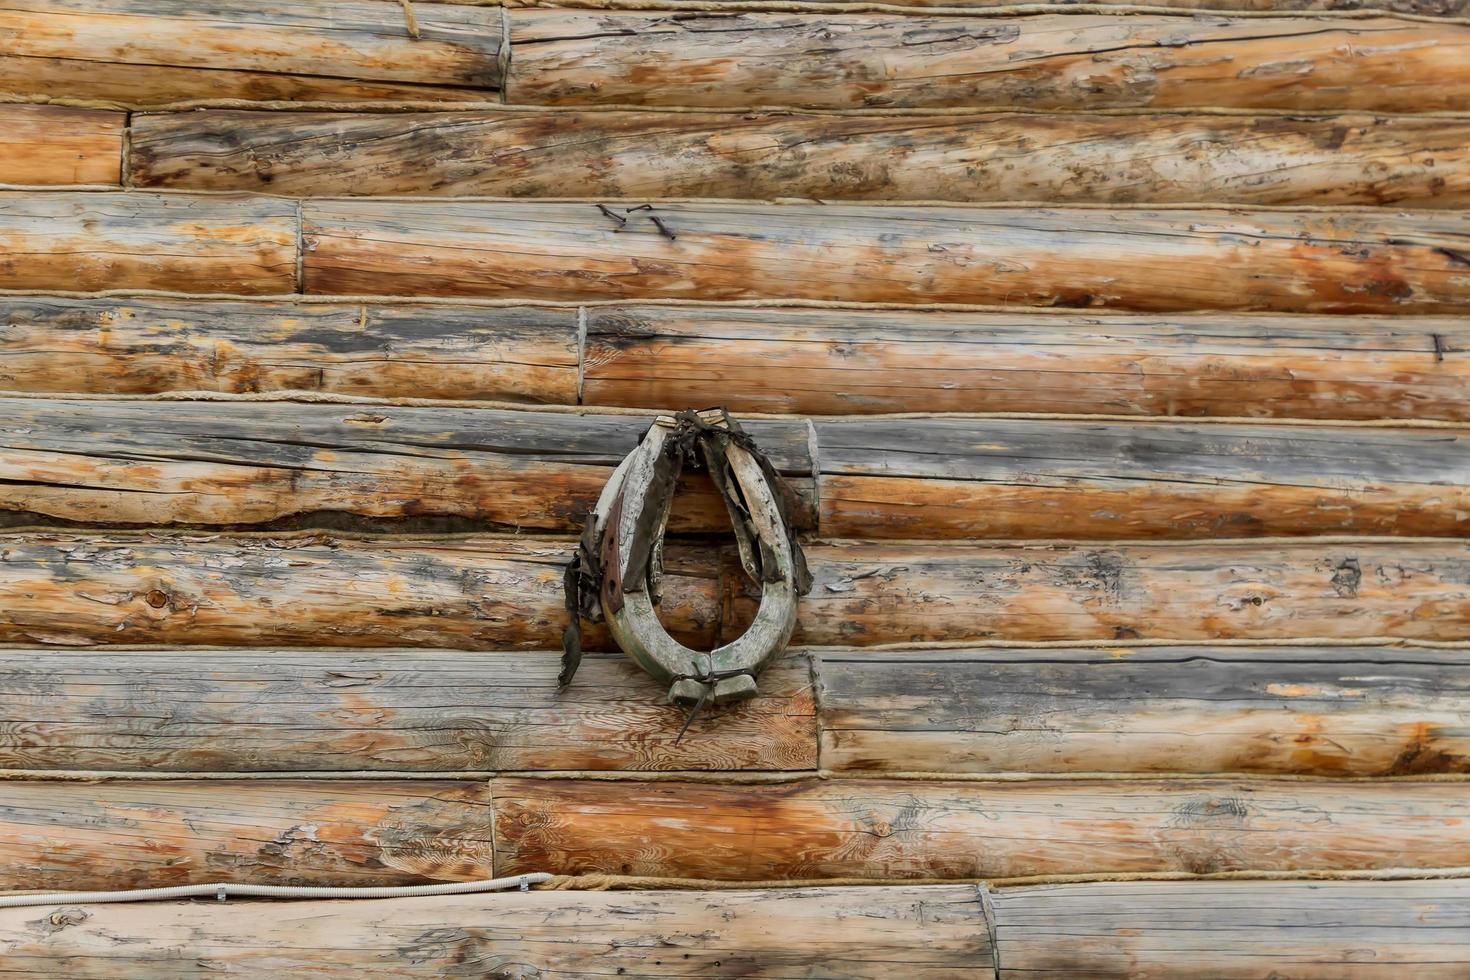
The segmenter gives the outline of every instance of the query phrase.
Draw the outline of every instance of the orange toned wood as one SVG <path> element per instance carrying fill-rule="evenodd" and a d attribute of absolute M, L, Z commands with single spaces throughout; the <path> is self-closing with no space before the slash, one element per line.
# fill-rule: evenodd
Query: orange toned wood
<path fill-rule="evenodd" d="M 0 192 L 0 282 L 7 289 L 80 291 L 131 288 L 185 292 L 253 294 L 288 293 L 296 290 L 297 225 L 295 204 L 289 201 L 260 197 L 163 195 L 147 193 L 11 192 Z"/>
<path fill-rule="evenodd" d="M 1352 647 L 1180 647 L 1135 648 L 824 651 L 817 657 L 821 695 L 822 762 L 825 769 L 850 772 L 1128 772 L 1241 772 L 1310 775 L 1371 776 L 1470 771 L 1470 741 L 1460 721 L 1470 707 L 1470 668 L 1462 651 Z"/>
<path fill-rule="evenodd" d="M 703 710 L 680 739 L 688 710 L 667 704 L 665 688 L 620 654 L 586 657 L 571 686 L 558 690 L 559 652 L 487 653 L 390 650 L 354 655 L 341 650 L 131 651 L 86 654 L 44 648 L 0 650 L 0 728 L 21 735 L 0 745 L 0 768 L 137 771 L 348 771 L 433 772 L 483 770 L 784 770 L 817 768 L 817 745 L 810 665 L 805 657 L 794 654 L 761 673 L 759 697 L 730 708 Z"/>
<path fill-rule="evenodd" d="M 631 306 L 588 309 L 584 399 L 587 404 L 655 408 L 684 404 L 723 404 L 733 411 L 848 415 L 895 412 L 1042 412 L 1196 416 L 1246 416 L 1333 419 L 1417 418 L 1470 421 L 1470 327 L 1462 318 L 1390 316 L 1349 318 L 1191 314 L 1139 316 L 1056 313 L 1044 315 L 802 309 Z"/>
<path fill-rule="evenodd" d="M 1302 117 L 1171 114 L 1120 115 L 981 113 L 951 116 L 585 111 L 434 113 L 294 113 L 218 110 L 134 115 L 131 125 L 130 180 L 140 187 L 261 191 L 304 195 L 432 195 L 758 198 L 812 197 L 824 200 L 936 200 L 1007 203 L 1024 200 L 1079 203 L 1397 204 L 1401 206 L 1453 208 L 1470 204 L 1470 120 L 1352 115 Z"/>
<path fill-rule="evenodd" d="M 341 200 L 304 203 L 305 290 L 315 294 L 418 294 L 564 300 L 656 299 L 739 300 L 783 298 L 886 303 L 962 303 L 1115 308 L 1153 311 L 1216 309 L 1353 313 L 1453 313 L 1470 309 L 1470 215 L 1457 212 L 1338 213 L 1212 210 L 1132 210 L 679 203 L 611 218 L 592 203 L 476 202 Z"/>
<path fill-rule="evenodd" d="M 119 112 L 45 105 L 0 104 L 0 184 L 37 185 L 98 184 L 119 185 L 122 160 L 122 136 L 126 116 Z"/>
<path fill-rule="evenodd" d="M 62 96 L 146 106 L 193 100 L 295 100 L 336 102 L 372 100 L 493 101 L 500 81 L 500 15 L 494 8 L 432 3 L 413 4 L 420 36 L 411 36 L 402 6 L 388 0 L 335 0 L 328 6 L 292 0 L 280 3 L 253 0 L 222 6 L 202 5 L 184 0 L 9 0 L 0 16 L 0 30 L 9 42 L 0 56 L 0 90 L 36 98 Z"/>
<path fill-rule="evenodd" d="M 572 405 L 577 400 L 578 350 L 576 311 L 559 309 L 185 300 L 0 297 L 0 388 L 43 393 L 143 394 L 174 391 L 261 392 L 288 389 L 374 396 L 501 400 Z"/>
<path fill-rule="evenodd" d="M 341 885 L 390 885 L 493 877 L 488 786 L 479 781 L 287 780 L 184 780 L 87 782 L 7 781 L 0 803 L 0 888 L 7 890 L 107 890 L 232 881 L 262 884 Z"/>
<path fill-rule="evenodd" d="M 968 18 L 851 14 L 699 13 L 673 18 L 666 13 L 581 10 L 516 10 L 511 13 L 512 60 L 506 87 L 509 102 L 572 105 L 900 107 L 998 106 L 1032 109 L 1214 106 L 1303 110 L 1427 111 L 1464 109 L 1470 89 L 1470 25 L 1380 18 L 1328 20 L 1307 17 L 1181 18 L 1176 15 L 1047 14 Z"/>
<path fill-rule="evenodd" d="M 1470 818 L 1470 800 L 1461 785 L 1438 783 L 1302 783 L 1261 780 L 948 782 L 919 780 L 820 780 L 732 785 L 698 783 L 500 778 L 493 780 L 496 855 L 500 874 L 539 870 L 748 880 L 858 877 L 882 879 L 1000 877 L 1052 874 L 1252 870 L 1363 869 L 1462 865 L 1470 860 L 1470 838 L 1453 830 Z"/>

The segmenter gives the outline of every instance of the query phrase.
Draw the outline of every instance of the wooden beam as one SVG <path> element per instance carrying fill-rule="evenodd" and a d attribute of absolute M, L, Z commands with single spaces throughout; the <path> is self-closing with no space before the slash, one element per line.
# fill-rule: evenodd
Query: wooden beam
<path fill-rule="evenodd" d="M 14 977 L 49 976 L 63 962 L 68 976 L 94 978 L 153 977 L 177 972 L 180 963 L 205 962 L 213 969 L 256 975 L 306 974 L 323 978 L 482 976 L 640 977 L 736 976 L 755 978 L 838 975 L 855 980 L 879 980 L 900 973 L 913 980 L 994 979 L 994 960 L 980 895 L 970 886 L 897 886 L 882 887 L 630 892 L 540 891 L 365 902 L 215 903 L 83 906 L 50 913 L 49 907 L 0 910 L 0 948 Z M 37 917 L 54 927 L 37 929 Z"/>
<path fill-rule="evenodd" d="M 342 102 L 371 100 L 492 101 L 500 80 L 501 17 L 495 8 L 415 2 L 416 35 L 412 34 L 402 6 L 388 0 L 334 0 L 329 11 L 303 0 L 237 2 L 226 7 L 202 6 L 189 0 L 9 0 L 0 16 L 0 31 L 10 41 L 0 59 L 0 90 L 34 98 L 102 99 L 129 105 L 157 105 L 190 100 L 290 100 Z"/>
<path fill-rule="evenodd" d="M 1208 647 L 890 651 L 823 651 L 818 658 L 822 765 L 829 770 L 861 772 L 1190 772 L 1368 776 L 1470 771 L 1470 732 L 1461 723 L 1470 711 L 1470 664 L 1459 650 L 1329 647 Z"/>
<path fill-rule="evenodd" d="M 704 13 L 675 18 L 667 13 L 582 10 L 513 10 L 511 14 L 512 61 L 505 88 L 510 102 L 569 105 L 606 104 L 731 107 L 783 105 L 839 108 L 989 106 L 1031 109 L 1212 106 L 1301 110 L 1429 111 L 1463 109 L 1470 91 L 1470 25 L 1379 18 L 1338 20 L 1291 16 L 1184 20 L 1176 15 L 1049 14 L 972 18 L 842 14 Z"/>
<path fill-rule="evenodd" d="M 688 711 L 666 703 L 666 691 L 623 655 L 587 657 L 570 688 L 557 689 L 560 653 L 484 653 L 393 650 L 355 656 L 339 650 L 282 650 L 119 652 L 78 655 L 45 649 L 0 649 L 0 727 L 18 736 L 0 745 L 0 768 L 135 771 L 355 771 L 428 772 L 488 770 L 807 770 L 817 768 L 815 711 L 809 662 L 794 654 L 761 674 L 758 697 L 732 708 L 703 711 L 679 739 Z"/>
<path fill-rule="evenodd" d="M 981 113 L 941 116 L 662 112 L 289 113 L 221 110 L 134 115 L 131 126 L 130 179 L 136 186 L 270 192 L 305 196 L 376 195 L 596 196 L 635 199 L 670 197 L 853 200 L 939 200 L 961 202 L 1157 203 L 1330 204 L 1455 208 L 1470 204 L 1470 120 L 1352 115 L 1305 117 L 1169 114 L 1126 115 Z"/>
<path fill-rule="evenodd" d="M 1464 977 L 1470 969 L 1470 894 L 1464 881 L 1220 881 L 1179 883 L 1109 882 L 998 889 L 988 896 L 995 920 L 999 975 L 1007 980 L 1046 980 L 1125 975 L 1174 980 L 1204 976 L 1247 978 L 1286 976 L 1308 980 L 1386 980 L 1407 975 L 1438 980 Z"/>
<path fill-rule="evenodd" d="M 296 291 L 298 229 L 295 203 L 266 197 L 165 195 L 148 193 L 14 192 L 0 192 L 0 254 L 5 254 L 3 288 L 80 291 L 114 288 L 142 288 L 186 292 L 251 294 L 288 293 Z"/>
<path fill-rule="evenodd" d="M 945 782 L 920 780 L 817 780 L 739 785 L 503 777 L 494 780 L 495 852 L 502 875 L 534 870 L 749 880 L 857 877 L 882 879 L 1000 877 L 1079 873 L 1263 871 L 1461 866 L 1470 862 L 1470 838 L 1446 831 L 1470 818 L 1470 800 L 1461 784 L 1288 782 L 1266 780 Z"/>
<path fill-rule="evenodd" d="M 796 309 L 629 306 L 588 309 L 583 399 L 587 404 L 658 408 L 681 403 L 722 404 L 735 411 L 848 415 L 893 412 L 1037 412 L 1357 419 L 1406 418 L 1470 421 L 1470 325 L 1460 318 L 1197 315 L 1140 316 L 1051 313 L 1040 315 Z"/>
<path fill-rule="evenodd" d="M 126 114 L 120 112 L 44 105 L 0 104 L 0 184 L 29 185 L 119 185 Z"/>
<path fill-rule="evenodd" d="M 962 303 L 1116 308 L 1158 311 L 1217 309 L 1353 313 L 1452 313 L 1470 310 L 1470 278 L 1466 274 L 1470 215 L 1458 212 L 1243 212 L 1227 210 L 1042 210 L 1037 208 L 669 203 L 627 217 L 606 215 L 593 203 L 320 200 L 304 202 L 305 291 L 316 294 L 477 296 L 559 300 L 674 299 L 714 300 L 779 299 L 898 303 Z"/>
<path fill-rule="evenodd" d="M 65 782 L 23 781 L 6 783 L 0 804 L 0 890 L 103 890 L 231 881 L 270 884 L 337 885 L 384 885 L 493 877 L 488 786 L 483 781 L 303 780 L 218 780 Z"/>

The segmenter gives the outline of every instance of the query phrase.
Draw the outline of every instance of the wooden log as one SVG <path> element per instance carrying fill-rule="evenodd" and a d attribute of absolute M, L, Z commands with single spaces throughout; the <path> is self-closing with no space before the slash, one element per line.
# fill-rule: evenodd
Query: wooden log
<path fill-rule="evenodd" d="M 560 300 L 675 299 L 715 300 L 778 299 L 899 303 L 983 303 L 1157 310 L 1225 309 L 1352 313 L 1455 313 L 1470 309 L 1470 215 L 1461 212 L 1343 213 L 1207 210 L 1045 210 L 1037 208 L 671 203 L 624 217 L 605 215 L 594 203 L 383 201 L 305 201 L 305 291 L 322 294 L 481 296 Z"/>
<path fill-rule="evenodd" d="M 0 509 L 72 521 L 129 524 L 243 525 L 280 520 L 326 513 L 372 518 L 458 517 L 480 526 L 580 530 L 609 476 L 653 421 L 650 416 L 523 412 L 515 410 L 347 404 L 305 404 L 279 401 L 211 402 L 11 399 L 0 432 L 7 453 L 0 465 Z M 756 421 L 747 426 L 780 471 L 792 478 L 797 516 L 809 526 L 813 484 L 808 425 L 803 422 Z M 703 475 L 686 479 L 683 505 L 671 520 L 672 529 L 717 531 L 730 528 L 725 506 Z"/>
<path fill-rule="evenodd" d="M 858 877 L 883 879 L 1001 877 L 1053 874 L 1253 870 L 1366 869 L 1463 865 L 1470 861 L 1470 839 L 1452 830 L 1470 817 L 1470 798 L 1462 785 L 1441 783 L 1335 783 L 1225 780 L 952 782 L 911 780 L 808 780 L 740 785 L 503 777 L 492 781 L 497 867 L 502 875 L 534 870 L 751 880 Z"/>
<path fill-rule="evenodd" d="M 1213 647 L 920 651 L 825 651 L 818 657 L 822 767 L 837 771 L 986 773 L 991 772 L 1225 772 L 1368 776 L 1470 771 L 1470 734 L 1460 722 L 1470 713 L 1470 665 L 1460 650 L 1330 647 Z"/>
<path fill-rule="evenodd" d="M 0 296 L 0 389 L 45 393 L 145 394 L 174 391 L 256 392 L 292 389 L 371 396 L 501 400 L 574 405 L 577 400 L 578 359 L 577 314 L 574 310 L 526 307 L 508 308 L 436 305 L 383 305 L 128 299 L 63 299 Z"/>
<path fill-rule="evenodd" d="M 859 419 L 816 422 L 815 427 L 821 474 L 820 527 L 832 537 L 940 538 L 1043 538 L 1060 534 L 1073 538 L 1207 537 L 1352 532 L 1392 534 L 1459 535 L 1470 529 L 1470 432 L 1314 426 L 1075 422 L 993 419 Z"/>
<path fill-rule="evenodd" d="M 1340 0 L 1157 0 L 1147 6 L 1214 12 L 1227 11 L 1253 11 L 1277 13 L 1320 11 L 1380 11 L 1421 16 L 1463 16 L 1470 6 L 1465 0 Z M 998 7 L 1014 7 L 1010 0 L 884 0 L 884 6 L 924 8 L 973 8 L 980 11 Z M 1092 0 L 1062 0 L 1049 6 L 1068 6 L 1086 3 L 1088 7 L 1136 6 L 1121 0 L 1107 0 L 1099 5 Z M 566 5 L 558 0 L 511 0 L 510 7 L 554 7 Z M 577 0 L 576 6 L 595 9 L 621 9 L 622 4 L 608 0 Z M 804 4 L 841 3 L 847 0 L 800 0 Z M 678 7 L 676 0 L 669 7 Z"/>
<path fill-rule="evenodd" d="M 761 674 L 759 696 L 730 709 L 703 711 L 680 739 L 688 711 L 666 703 L 666 690 L 624 656 L 588 656 L 571 687 L 558 690 L 559 653 L 480 653 L 395 650 L 355 656 L 339 651 L 282 650 L 126 652 L 78 655 L 44 649 L 0 649 L 0 768 L 133 771 L 356 771 L 433 772 L 484 770 L 809 770 L 817 767 L 815 713 L 809 662 L 793 654 Z"/>
<path fill-rule="evenodd" d="M 103 184 L 119 186 L 126 115 L 120 112 L 44 105 L 0 104 L 0 184 L 33 185 Z"/>
<path fill-rule="evenodd" d="M 329 8 L 301 0 L 241 0 L 224 7 L 181 0 L 10 0 L 0 15 L 0 30 L 9 42 L 0 62 L 0 90 L 34 98 L 62 96 L 146 106 L 193 100 L 414 101 L 493 101 L 500 82 L 501 17 L 495 8 L 414 2 L 415 37 L 401 5 L 387 0 L 333 0 Z"/>
<path fill-rule="evenodd" d="M 165 195 L 148 193 L 51 193 L 0 191 L 0 281 L 5 289 L 91 290 L 129 288 L 209 293 L 265 294 L 296 292 L 298 227 L 295 203 L 266 197 Z"/>
<path fill-rule="evenodd" d="M 808 543 L 816 586 L 800 603 L 795 644 L 854 646 L 940 641 L 1276 640 L 1394 636 L 1423 640 L 1470 641 L 1470 547 L 1459 541 L 1320 541 L 1222 542 L 1114 546 L 852 543 Z M 444 541 L 404 534 L 365 540 L 343 537 L 9 532 L 0 536 L 0 642 L 28 645 L 186 644 L 529 649 L 556 649 L 566 622 L 560 583 L 572 543 L 566 539 L 471 537 Z M 704 650 L 741 633 L 755 607 L 728 550 L 697 546 L 669 549 L 670 574 L 660 616 L 680 641 Z M 600 626 L 587 635 L 588 649 L 611 649 Z"/>
<path fill-rule="evenodd" d="M 933 200 L 1006 203 L 1023 200 L 1075 203 L 1391 204 L 1436 208 L 1464 207 L 1470 198 L 1470 120 L 1354 115 L 1303 117 L 1164 114 L 1125 115 L 980 113 L 942 117 L 656 112 L 295 113 L 211 111 L 136 115 L 131 122 L 130 181 L 140 187 L 265 191 L 306 196 L 395 195 L 773 198 L 811 197 L 826 200 Z"/>
<path fill-rule="evenodd" d="M 559 105 L 634 104 L 661 106 L 953 107 L 990 106 L 1031 109 L 1211 106 L 1300 110 L 1426 111 L 1463 109 L 1470 91 L 1470 26 L 1383 18 L 1336 20 L 1306 17 L 1204 17 L 1188 20 L 1172 15 L 1050 14 L 969 18 L 902 15 L 622 12 L 586 10 L 516 10 L 511 12 L 512 62 L 505 85 L 509 102 Z"/>
<path fill-rule="evenodd" d="M 1470 893 L 1464 881 L 1218 881 L 1185 883 L 1107 882 L 998 889 L 988 896 L 995 920 L 999 975 L 1008 980 L 1046 980 L 1123 975 L 1175 980 L 1205 976 L 1260 980 L 1286 976 L 1308 980 L 1384 980 L 1407 975 L 1442 980 L 1464 977 L 1470 968 Z"/>
<path fill-rule="evenodd" d="M 0 889 L 62 891 L 136 888 L 231 881 L 264 884 L 337 885 L 386 885 L 493 877 L 488 786 L 484 781 L 302 780 L 214 780 L 79 782 L 22 781 L 6 783 L 0 802 Z"/>
<path fill-rule="evenodd" d="M 583 398 L 586 404 L 655 408 L 686 402 L 723 404 L 733 411 L 852 415 L 893 412 L 1035 412 L 1352 419 L 1406 418 L 1470 421 L 1470 325 L 1460 318 L 1175 315 L 1168 317 L 892 312 L 888 311 L 627 306 L 588 309 Z"/>
<path fill-rule="evenodd" d="M 154 979 L 178 975 L 199 962 L 221 972 L 260 975 L 304 974 L 325 978 L 441 977 L 454 975 L 589 978 L 619 975 L 644 977 L 733 976 L 759 978 L 814 976 L 877 980 L 900 973 L 914 980 L 944 980 L 958 976 L 994 980 L 994 964 L 985 914 L 975 888 L 963 885 L 638 892 L 540 891 L 365 902 L 205 903 L 22 908 L 0 911 L 0 952 L 15 977 L 52 976 L 62 962 L 69 977 Z"/>

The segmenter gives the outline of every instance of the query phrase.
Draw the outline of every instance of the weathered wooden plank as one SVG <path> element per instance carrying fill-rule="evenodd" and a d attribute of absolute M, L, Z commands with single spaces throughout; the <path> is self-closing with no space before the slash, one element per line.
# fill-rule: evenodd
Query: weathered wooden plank
<path fill-rule="evenodd" d="M 506 83 L 508 100 L 515 103 L 853 107 L 1001 106 L 1031 109 L 1213 106 L 1307 110 L 1427 111 L 1463 109 L 1470 91 L 1470 27 L 1456 23 L 1428 23 L 1384 18 L 1333 20 L 1305 17 L 1202 17 L 1191 20 L 1169 15 L 1052 14 L 967 18 L 902 15 L 622 12 L 582 10 L 516 10 L 511 13 L 512 62 Z"/>
<path fill-rule="evenodd" d="M 1470 817 L 1470 796 L 1461 785 L 1441 783 L 1350 783 L 1223 780 L 952 782 L 916 780 L 815 780 L 737 785 L 685 782 L 496 778 L 492 784 L 498 870 L 503 874 L 537 870 L 752 880 L 861 877 L 886 879 L 996 877 L 1079 873 L 1333 869 L 1456 866 L 1470 862 L 1470 839 L 1452 830 Z"/>
<path fill-rule="evenodd" d="M 295 203 L 266 197 L 165 195 L 149 193 L 79 193 L 0 191 L 0 283 L 7 289 L 92 290 L 115 288 L 146 288 L 185 292 L 263 294 L 296 292 L 298 230 Z"/>
<path fill-rule="evenodd" d="M 1350 647 L 1173 647 L 1092 649 L 1012 649 L 937 651 L 825 651 L 818 657 L 822 764 L 825 769 L 880 772 L 1241 772 L 1365 776 L 1470 771 L 1470 659 L 1461 651 Z"/>
<path fill-rule="evenodd" d="M 411 36 L 402 6 L 387 0 L 334 0 L 327 5 L 296 0 L 240 0 L 227 4 L 174 0 L 7 0 L 0 22 L 8 46 L 0 57 L 0 90 L 36 98 L 64 96 L 146 106 L 205 99 L 337 101 L 387 100 L 470 101 L 492 100 L 500 81 L 501 18 L 496 8 L 414 2 L 418 36 Z"/>
<path fill-rule="evenodd" d="M 291 389 L 373 396 L 511 400 L 572 405 L 577 402 L 578 332 L 576 310 L 527 307 L 506 308 L 438 305 L 380 305 L 180 300 L 0 297 L 0 389 L 32 392 L 130 394 L 204 390 L 238 393 Z"/>
<path fill-rule="evenodd" d="M 121 177 L 123 134 L 126 116 L 120 112 L 44 105 L 0 104 L 0 184 L 35 185 L 99 184 L 119 185 Z"/>
<path fill-rule="evenodd" d="M 130 180 L 139 187 L 261 191 L 308 196 L 359 195 L 437 195 L 757 198 L 810 197 L 826 200 L 933 200 L 1006 203 L 1022 200 L 1080 203 L 1390 204 L 1450 208 L 1470 204 L 1470 120 L 1352 115 L 1304 117 L 1161 114 L 1127 115 L 982 113 L 941 117 L 664 112 L 282 113 L 223 110 L 135 115 L 131 125 Z"/>
<path fill-rule="evenodd" d="M 1448 980 L 1470 974 L 1470 890 L 1464 881 L 1221 881 L 1213 882 L 1108 882 L 999 889 L 991 893 L 1000 977 L 1057 980 L 1127 975 L 1173 980 L 1205 976 L 1249 980 L 1286 977 L 1320 980 L 1389 980 L 1407 975 Z"/>
<path fill-rule="evenodd" d="M 480 781 L 304 780 L 215 780 L 76 782 L 19 781 L 6 783 L 0 804 L 0 890 L 89 890 L 153 887 L 221 881 L 315 885 L 384 885 L 491 877 L 492 855 L 488 785 Z"/>
<path fill-rule="evenodd" d="M 1173 639 L 1182 640 L 1401 637 L 1429 640 L 1470 640 L 1470 547 L 1461 542 L 1361 541 L 1347 543 L 1304 540 L 1293 543 L 1214 542 L 1116 546 L 853 543 L 808 543 L 816 587 L 801 600 L 795 643 L 850 646 L 923 642 Z M 474 537 L 444 541 L 404 534 L 365 540 L 344 537 L 10 532 L 0 536 L 0 641 L 25 645 L 172 644 L 553 649 L 566 623 L 560 581 L 572 545 L 568 539 Z M 660 616 L 682 642 L 705 650 L 738 634 L 753 614 L 754 601 L 727 550 L 693 545 L 669 549 L 670 574 Z M 610 649 L 600 626 L 587 635 L 589 649 Z"/>
<path fill-rule="evenodd" d="M 658 299 L 732 300 L 790 298 L 830 301 L 986 303 L 1158 310 L 1224 309 L 1352 313 L 1455 313 L 1470 309 L 1470 214 L 1459 212 L 1318 212 L 1203 210 L 1048 210 L 1039 208 L 669 203 L 624 218 L 606 215 L 593 203 L 325 200 L 304 203 L 305 291 L 323 294 L 481 296 L 563 300 Z"/>
<path fill-rule="evenodd" d="M 353 656 L 340 651 L 183 651 L 74 654 L 43 649 L 0 649 L 0 768 L 135 771 L 246 771 L 695 770 L 787 770 L 816 768 L 816 731 L 810 666 L 806 658 L 795 654 L 762 673 L 759 696 L 736 707 L 703 712 L 680 739 L 688 710 L 666 704 L 666 690 L 624 656 L 588 656 L 568 689 L 557 690 L 560 653 L 482 653 L 393 650 Z"/>
<path fill-rule="evenodd" d="M 579 531 L 611 473 L 651 424 L 652 416 L 551 413 L 495 409 L 248 401 L 244 402 L 22 399 L 9 399 L 0 429 L 0 510 L 92 523 L 238 525 L 277 521 L 326 512 L 376 519 L 454 517 L 483 525 Z M 814 507 L 808 426 L 802 421 L 755 421 L 747 427 L 782 472 L 792 477 L 799 517 Z M 685 479 L 689 491 L 670 525 L 675 530 L 719 530 L 730 526 L 725 506 L 706 479 Z"/>
<path fill-rule="evenodd" d="M 795 977 L 889 978 L 897 972 L 916 980 L 968 977 L 994 980 L 994 963 L 984 910 L 973 886 L 954 885 L 647 892 L 540 891 L 381 901 L 83 906 L 56 912 L 53 928 L 36 928 L 53 911 L 46 907 L 0 911 L 0 948 L 11 976 L 52 976 L 61 962 L 71 977 L 169 977 L 185 975 L 198 962 L 215 972 L 266 975 L 301 972 L 324 978 L 482 976 Z"/>
<path fill-rule="evenodd" d="M 1175 315 L 1170 317 L 892 312 L 888 311 L 627 306 L 588 309 L 583 398 L 587 404 L 655 408 L 679 404 L 723 404 L 731 410 L 845 415 L 890 412 L 1038 412 L 1358 419 L 1408 418 L 1470 421 L 1470 324 L 1459 318 Z"/>
<path fill-rule="evenodd" d="M 1204 537 L 1351 532 L 1392 534 L 1459 535 L 1470 529 L 1470 431 L 1369 429 L 1352 427 L 1175 423 L 1101 423 L 999 419 L 846 419 L 815 423 L 821 474 L 820 527 L 832 537 L 1109 538 Z"/>

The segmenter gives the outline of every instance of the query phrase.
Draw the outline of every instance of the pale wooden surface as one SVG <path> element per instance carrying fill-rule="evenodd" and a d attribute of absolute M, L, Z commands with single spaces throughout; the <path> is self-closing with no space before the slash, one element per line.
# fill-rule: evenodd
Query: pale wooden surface
<path fill-rule="evenodd" d="M 1304 17 L 1187 19 L 1170 15 L 1043 14 L 992 18 L 921 17 L 889 14 L 814 14 L 618 12 L 587 10 L 513 10 L 510 15 L 512 60 L 505 87 L 510 102 L 545 104 L 624 104 L 740 107 L 768 105 L 851 107 L 1001 106 L 1031 109 L 1212 106 L 1309 110 L 1427 111 L 1464 109 L 1470 90 L 1470 25 L 1377 18 L 1329 21 Z"/>
<path fill-rule="evenodd" d="M 1180 114 L 1109 115 L 980 113 L 945 116 L 652 112 L 290 113 L 222 110 L 134 115 L 130 128 L 129 180 L 139 187 L 260 191 L 307 196 L 370 195 L 600 196 L 635 199 L 666 197 L 933 200 L 964 202 L 1150 203 L 1347 204 L 1456 208 L 1470 201 L 1470 120 L 1354 115 L 1299 117 Z"/>
<path fill-rule="evenodd" d="M 126 115 L 122 112 L 40 105 L 0 104 L 0 184 L 32 185 L 119 184 Z"/>
<path fill-rule="evenodd" d="M 299 973 L 332 978 L 441 976 L 601 978 L 610 975 L 650 977 L 888 978 L 897 971 L 914 980 L 993 979 L 993 957 L 984 909 L 972 886 L 894 886 L 871 888 L 815 888 L 764 890 L 510 893 L 383 901 L 137 905 L 17 909 L 0 911 L 0 951 L 12 976 L 55 976 L 47 968 L 64 961 L 69 976 L 102 978 L 191 976 L 196 974 L 261 976 Z"/>
<path fill-rule="evenodd" d="M 503 874 L 540 870 L 745 880 L 836 877 L 919 878 L 1000 877 L 1073 873 L 1335 869 L 1470 865 L 1470 840 L 1453 829 L 1470 819 L 1470 797 L 1458 783 L 1286 783 L 1268 780 L 946 782 L 922 780 L 810 780 L 775 784 L 733 785 L 502 777 L 493 781 L 498 871 Z"/>
<path fill-rule="evenodd" d="M 817 764 L 816 708 L 809 663 L 803 655 L 792 654 L 760 674 L 759 697 L 732 707 L 704 710 L 680 740 L 688 710 L 666 704 L 666 690 L 621 654 L 586 656 L 572 686 L 558 691 L 559 653 L 302 650 L 130 651 L 80 654 L 52 649 L 0 649 L 0 730 L 15 737 L 0 740 L 0 768 L 137 771 L 249 771 L 688 770 L 813 770 Z"/>
<path fill-rule="evenodd" d="M 362 101 L 368 100 L 493 101 L 500 78 L 501 19 L 496 8 L 414 2 L 419 38 L 410 36 L 402 6 L 390 0 L 334 0 L 326 6 L 298 0 L 240 0 L 227 4 L 172 0 L 7 0 L 0 26 L 9 43 L 0 58 L 0 89 L 37 99 L 60 96 L 109 100 L 132 105 L 153 105 L 199 99 Z"/>
<path fill-rule="evenodd" d="M 1000 976 L 1009 980 L 1091 980 L 1098 977 L 1127 976 L 1183 980 L 1206 976 L 1228 980 L 1396 980 L 1405 976 L 1450 980 L 1470 973 L 1470 898 L 1464 881 L 1318 882 L 1101 883 L 998 889 L 991 893 Z"/>
<path fill-rule="evenodd" d="M 1360 776 L 1470 771 L 1470 736 L 1462 722 L 1470 710 L 1470 669 L 1462 652 L 1410 648 L 1226 647 L 828 651 L 818 654 L 822 767 L 843 772 L 1228 772 Z"/>
<path fill-rule="evenodd" d="M 1470 279 L 1466 274 L 1470 216 L 1462 212 L 1317 212 L 1210 210 L 1131 210 L 722 203 L 663 203 L 620 224 L 591 203 L 311 200 L 303 205 L 305 291 L 318 294 L 475 296 L 561 300 L 674 299 L 721 300 L 780 299 L 907 303 L 959 303 L 1116 308 L 1154 311 L 1213 309 L 1355 313 L 1453 313 L 1470 309 Z M 661 234 L 650 217 L 660 218 L 673 239 Z"/>

